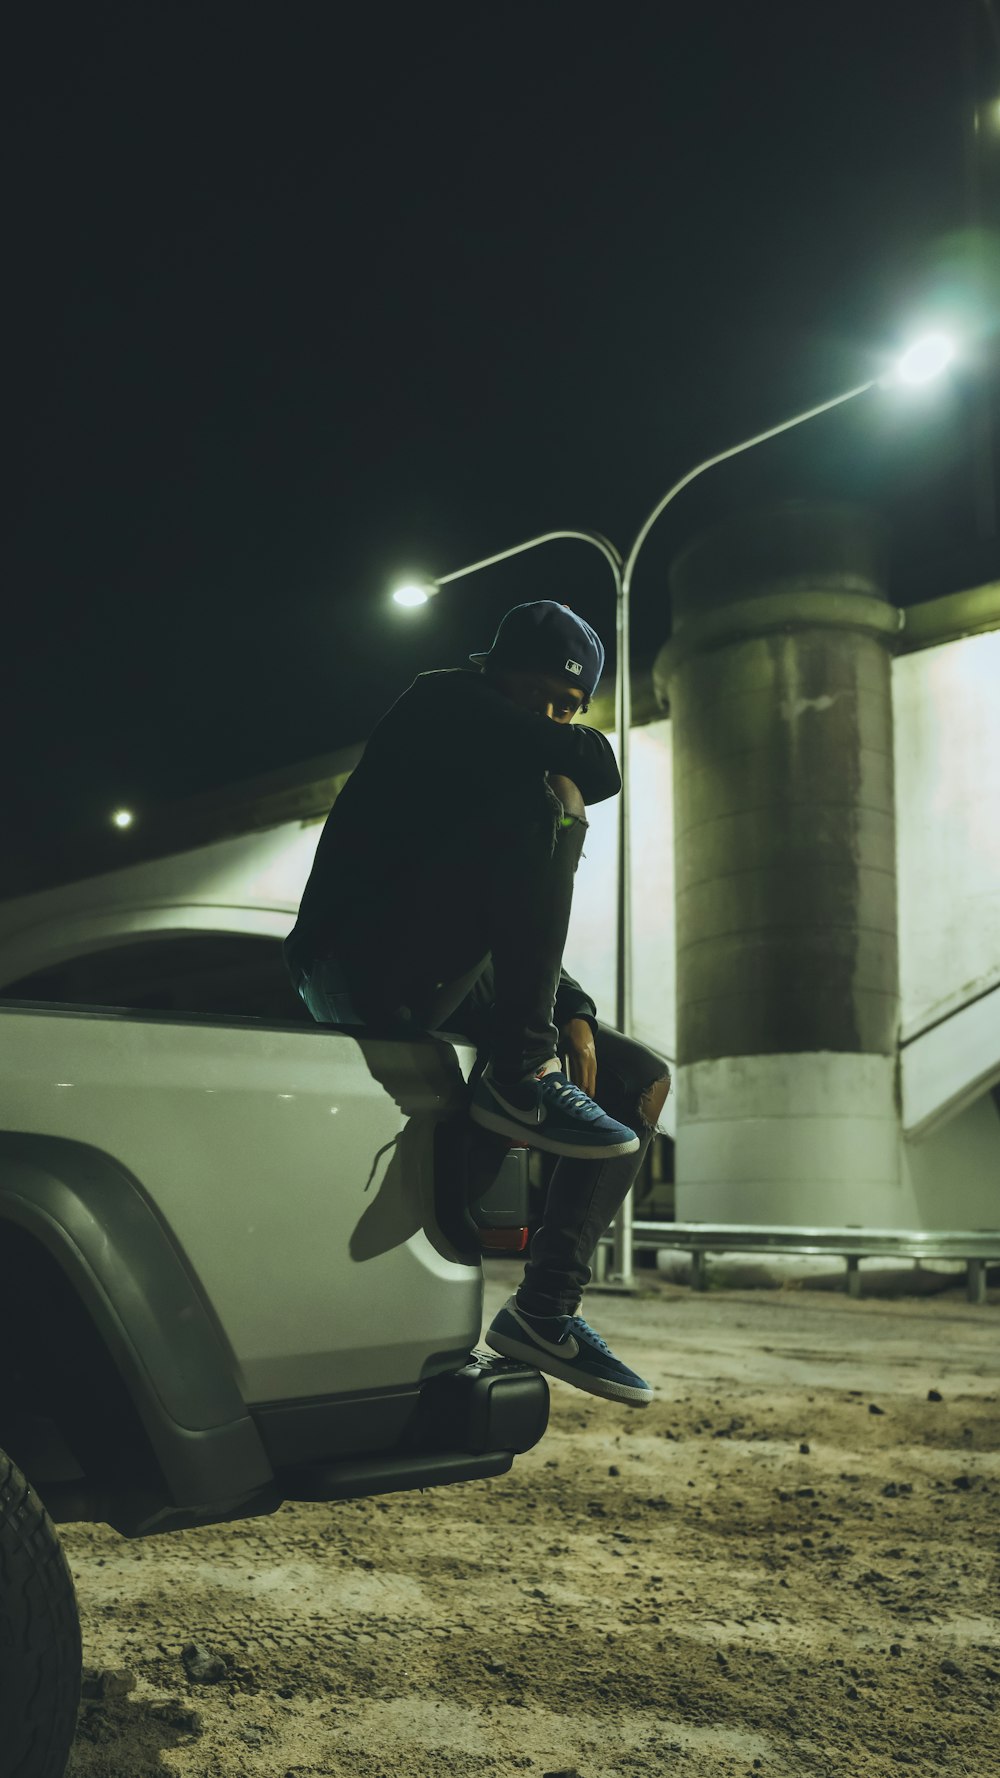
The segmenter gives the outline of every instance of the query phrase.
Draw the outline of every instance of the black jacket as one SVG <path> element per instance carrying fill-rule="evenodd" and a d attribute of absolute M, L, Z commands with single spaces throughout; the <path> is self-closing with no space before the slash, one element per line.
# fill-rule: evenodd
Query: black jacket
<path fill-rule="evenodd" d="M 454 809 L 480 797 L 492 778 L 535 777 L 547 771 L 572 777 L 587 804 L 603 801 L 620 792 L 621 779 L 610 743 L 601 731 L 576 724 L 560 724 L 516 705 L 477 670 L 461 668 L 421 673 L 375 726 L 360 760 L 331 809 L 318 844 L 313 867 L 303 895 L 294 937 L 299 954 L 336 954 L 336 930 L 352 910 L 370 907 L 398 875 L 399 861 L 417 846 L 427 847 L 454 822 Z M 555 1004 L 557 1026 L 580 1013 L 596 1025 L 594 1001 L 563 971 Z"/>

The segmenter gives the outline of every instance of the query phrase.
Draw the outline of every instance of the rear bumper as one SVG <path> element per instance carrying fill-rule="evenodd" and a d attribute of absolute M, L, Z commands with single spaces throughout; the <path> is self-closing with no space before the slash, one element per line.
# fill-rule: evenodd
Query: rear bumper
<path fill-rule="evenodd" d="M 45 1486 L 42 1497 L 56 1522 L 95 1520 L 108 1522 L 128 1538 L 271 1513 L 285 1500 L 321 1502 L 351 1499 L 502 1475 L 510 1470 L 515 1456 L 529 1449 L 543 1437 L 548 1421 L 549 1397 L 546 1379 L 530 1366 L 478 1351 L 457 1371 L 436 1376 L 419 1387 L 404 1433 L 390 1449 L 297 1463 L 277 1465 L 269 1483 L 204 1505 L 187 1506 L 141 1490 L 92 1489 L 75 1482 Z"/>
<path fill-rule="evenodd" d="M 347 1499 L 499 1475 L 510 1469 L 514 1456 L 533 1447 L 544 1434 L 548 1421 L 549 1397 L 546 1380 L 538 1371 L 514 1361 L 476 1352 L 460 1371 L 435 1377 L 422 1387 L 418 1409 L 403 1444 L 390 1452 L 301 1465 L 282 1472 L 276 1480 L 285 1499 L 314 1501 Z"/>
<path fill-rule="evenodd" d="M 352 1499 L 496 1476 L 506 1473 L 513 1464 L 513 1452 L 504 1452 L 475 1455 L 459 1452 L 441 1452 L 405 1457 L 379 1457 L 324 1466 L 310 1465 L 281 1478 L 281 1490 L 286 1500 L 320 1502 Z"/>

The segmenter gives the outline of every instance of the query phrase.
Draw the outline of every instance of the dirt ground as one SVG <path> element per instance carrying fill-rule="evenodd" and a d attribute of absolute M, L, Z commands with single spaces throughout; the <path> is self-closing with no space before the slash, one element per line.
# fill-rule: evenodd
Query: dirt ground
<path fill-rule="evenodd" d="M 288 1505 L 272 1517 L 130 1543 L 103 1527 L 66 1527 L 65 1541 L 79 1591 L 91 1690 L 69 1770 L 75 1778 L 464 1778 L 519 1772 L 613 1778 L 921 1774 L 986 1775 L 1000 1770 L 1000 1635 L 997 1549 L 1000 1476 L 999 1290 L 977 1308 L 955 1287 L 934 1296 L 877 1294 L 854 1302 L 832 1288 L 714 1289 L 699 1295 L 645 1272 L 640 1298 L 589 1294 L 589 1318 L 658 1388 L 649 1409 L 623 1410 L 553 1383 L 550 1431 L 501 1479 L 336 1506 Z M 216 1658 L 217 1679 L 189 1679 L 181 1651 L 194 1641 Z M 518 1274 L 499 1261 L 488 1269 L 487 1320 Z"/>

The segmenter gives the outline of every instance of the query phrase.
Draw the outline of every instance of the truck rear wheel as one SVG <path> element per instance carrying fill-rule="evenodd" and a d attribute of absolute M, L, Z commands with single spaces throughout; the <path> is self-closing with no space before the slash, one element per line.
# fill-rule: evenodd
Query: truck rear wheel
<path fill-rule="evenodd" d="M 62 1778 L 75 1733 L 81 1681 L 80 1627 L 73 1581 L 54 1526 L 33 1488 L 8 1456 L 0 1449 L 0 1768 L 3 1778 Z"/>

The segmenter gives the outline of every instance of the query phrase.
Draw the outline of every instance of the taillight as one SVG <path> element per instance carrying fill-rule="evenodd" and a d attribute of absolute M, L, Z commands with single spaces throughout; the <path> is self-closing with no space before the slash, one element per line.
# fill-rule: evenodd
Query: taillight
<path fill-rule="evenodd" d="M 530 1236 L 529 1220 L 528 1143 L 515 1143 L 469 1123 L 471 1145 L 469 1181 L 469 1209 L 472 1221 L 476 1224 L 479 1246 L 484 1253 L 520 1254 L 527 1248 Z"/>
<path fill-rule="evenodd" d="M 516 1227 L 512 1228 L 479 1228 L 480 1244 L 484 1252 L 520 1253 L 527 1249 L 529 1237 L 529 1227 Z"/>

